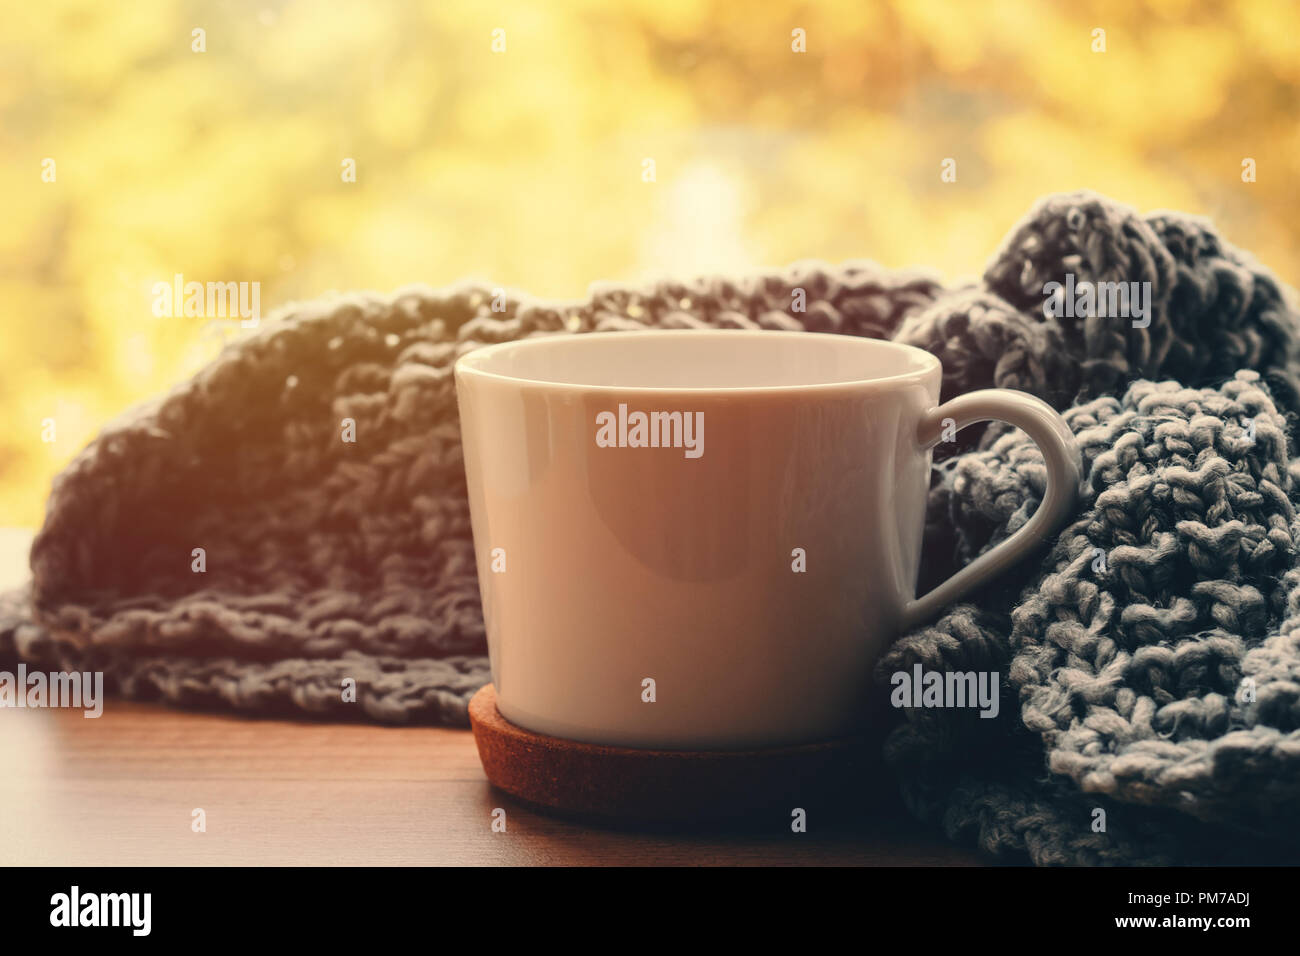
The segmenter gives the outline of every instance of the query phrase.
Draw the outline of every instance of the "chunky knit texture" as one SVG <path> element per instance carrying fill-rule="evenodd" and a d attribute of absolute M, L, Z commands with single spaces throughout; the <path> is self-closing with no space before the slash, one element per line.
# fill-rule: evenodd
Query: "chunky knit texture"
<path fill-rule="evenodd" d="M 100 668 L 122 695 L 250 711 L 464 725 L 467 699 L 488 678 L 450 367 L 470 348 L 531 335 L 648 327 L 797 328 L 899 340 L 931 350 L 944 361 L 944 397 L 992 385 L 1028 390 L 1063 410 L 1082 447 L 1088 486 L 1076 516 L 1042 560 L 1027 562 L 936 622 L 900 639 L 877 668 L 879 680 L 912 667 L 999 672 L 1004 705 L 996 721 L 944 709 L 903 711 L 886 745 L 912 811 L 992 853 L 1039 863 L 1300 861 L 1300 826 L 1290 808 L 1300 795 L 1300 461 L 1292 460 L 1292 426 L 1299 409 L 1296 306 L 1266 270 L 1219 239 L 1207 222 L 1170 212 L 1143 216 L 1099 196 L 1084 193 L 1047 197 L 1013 230 L 979 282 L 946 290 L 933 276 L 854 263 L 632 288 L 599 284 L 582 303 L 546 303 L 511 294 L 500 313 L 488 288 L 405 289 L 390 297 L 351 295 L 287 308 L 172 393 L 111 424 L 57 479 L 32 554 L 32 588 L 0 599 L 0 657 L 60 668 Z M 1045 491 L 1043 459 L 1020 431 L 989 425 L 939 447 L 928 512 L 922 588 L 942 579 L 1027 521 Z M 1119 318 L 1045 318 L 1043 286 L 1069 273 L 1079 282 L 1151 282 L 1150 327 Z M 206 574 L 191 571 L 193 548 L 206 549 Z M 791 313 L 793 289 L 806 291 L 807 312 Z M 356 680 L 358 702 L 342 701 L 343 678 Z M 340 440 L 343 419 L 355 420 L 356 443 Z"/>

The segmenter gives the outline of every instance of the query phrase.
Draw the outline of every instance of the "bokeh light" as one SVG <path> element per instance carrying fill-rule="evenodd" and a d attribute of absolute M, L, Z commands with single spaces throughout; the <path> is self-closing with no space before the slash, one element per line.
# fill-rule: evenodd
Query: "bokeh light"
<path fill-rule="evenodd" d="M 1225 3 L 1176 0 L 1125 2 L 712 2 L 645 0 L 274 2 L 4 0 L 0 49 L 0 407 L 0 525 L 37 525 L 50 479 L 114 414 L 186 376 L 214 354 L 220 341 L 202 319 L 153 316 L 150 289 L 178 273 L 197 281 L 260 281 L 263 309 L 330 291 L 476 279 L 549 297 L 579 297 L 591 282 L 777 266 L 801 259 L 871 258 L 890 266 L 925 265 L 952 279 L 975 274 L 1016 219 L 1044 192 L 1091 187 L 1144 210 L 1169 207 L 1206 215 L 1290 283 L 1300 275 L 1300 126 L 1300 6 L 1290 1 Z M 958 181 L 940 182 L 940 162 L 957 159 Z M 1257 160 L 1258 182 L 1242 183 L 1242 158 Z M 806 31 L 807 53 L 791 52 L 792 30 Z M 41 422 L 56 419 L 57 441 L 41 441 Z M 344 159 L 356 160 L 357 182 L 341 180 Z M 45 158 L 56 160 L 57 180 L 41 181 Z M 1106 53 L 1092 52 L 1096 28 L 1106 30 Z M 205 52 L 192 50 L 194 29 L 205 30 Z M 655 182 L 643 181 L 644 159 L 654 159 Z M 491 49 L 495 29 L 504 30 L 505 51 Z"/>

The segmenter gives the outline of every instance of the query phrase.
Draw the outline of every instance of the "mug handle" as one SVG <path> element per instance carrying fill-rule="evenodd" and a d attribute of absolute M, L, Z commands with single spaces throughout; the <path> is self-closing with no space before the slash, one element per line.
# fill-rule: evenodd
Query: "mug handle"
<path fill-rule="evenodd" d="M 1072 433 L 1061 415 L 1045 402 L 1025 392 L 1008 389 L 986 389 L 963 394 L 926 413 L 917 427 L 917 439 L 922 451 L 932 448 L 941 438 L 945 419 L 952 419 L 957 430 L 979 422 L 995 420 L 1006 422 L 1025 431 L 1042 453 L 1047 469 L 1047 493 L 1028 522 L 1014 534 L 977 558 L 928 593 L 907 603 L 902 614 L 900 633 L 905 633 L 937 616 L 938 612 L 976 587 L 1010 568 L 1055 533 L 1076 507 L 1082 475 L 1081 455 Z"/>

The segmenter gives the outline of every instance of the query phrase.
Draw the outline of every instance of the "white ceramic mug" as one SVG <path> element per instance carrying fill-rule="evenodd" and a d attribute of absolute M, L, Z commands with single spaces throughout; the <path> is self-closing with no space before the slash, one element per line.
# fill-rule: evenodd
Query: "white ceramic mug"
<path fill-rule="evenodd" d="M 871 667 L 893 639 L 1018 560 L 1057 529 L 1074 505 L 1082 468 L 1069 427 L 1051 407 L 1026 393 L 998 389 L 968 393 L 939 406 L 941 367 L 934 355 L 905 345 L 841 335 L 766 331 L 659 331 L 548 336 L 484 347 L 460 357 L 455 369 L 470 507 L 493 679 L 502 716 L 535 732 L 589 742 L 654 749 L 752 749 L 833 738 L 859 730 L 872 694 Z M 920 599 L 914 599 L 933 444 L 970 423 L 996 419 L 1021 427 L 1037 443 L 1047 463 L 1045 498 L 1027 525 Z"/>

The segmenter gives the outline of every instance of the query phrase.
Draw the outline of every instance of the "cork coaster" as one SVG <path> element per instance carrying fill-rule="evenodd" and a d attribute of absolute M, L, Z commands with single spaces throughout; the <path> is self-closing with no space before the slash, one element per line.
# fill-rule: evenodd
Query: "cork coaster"
<path fill-rule="evenodd" d="M 790 747 L 744 751 L 681 751 L 633 749 L 590 744 L 538 734 L 510 723 L 497 710 L 495 688 L 490 683 L 477 692 L 469 704 L 469 715 L 481 762 L 491 785 L 524 802 L 562 815 L 608 821 L 654 823 L 693 823 L 747 819 L 769 810 L 805 806 L 827 796 L 832 791 L 855 785 L 878 761 L 878 751 L 855 738 Z"/>

